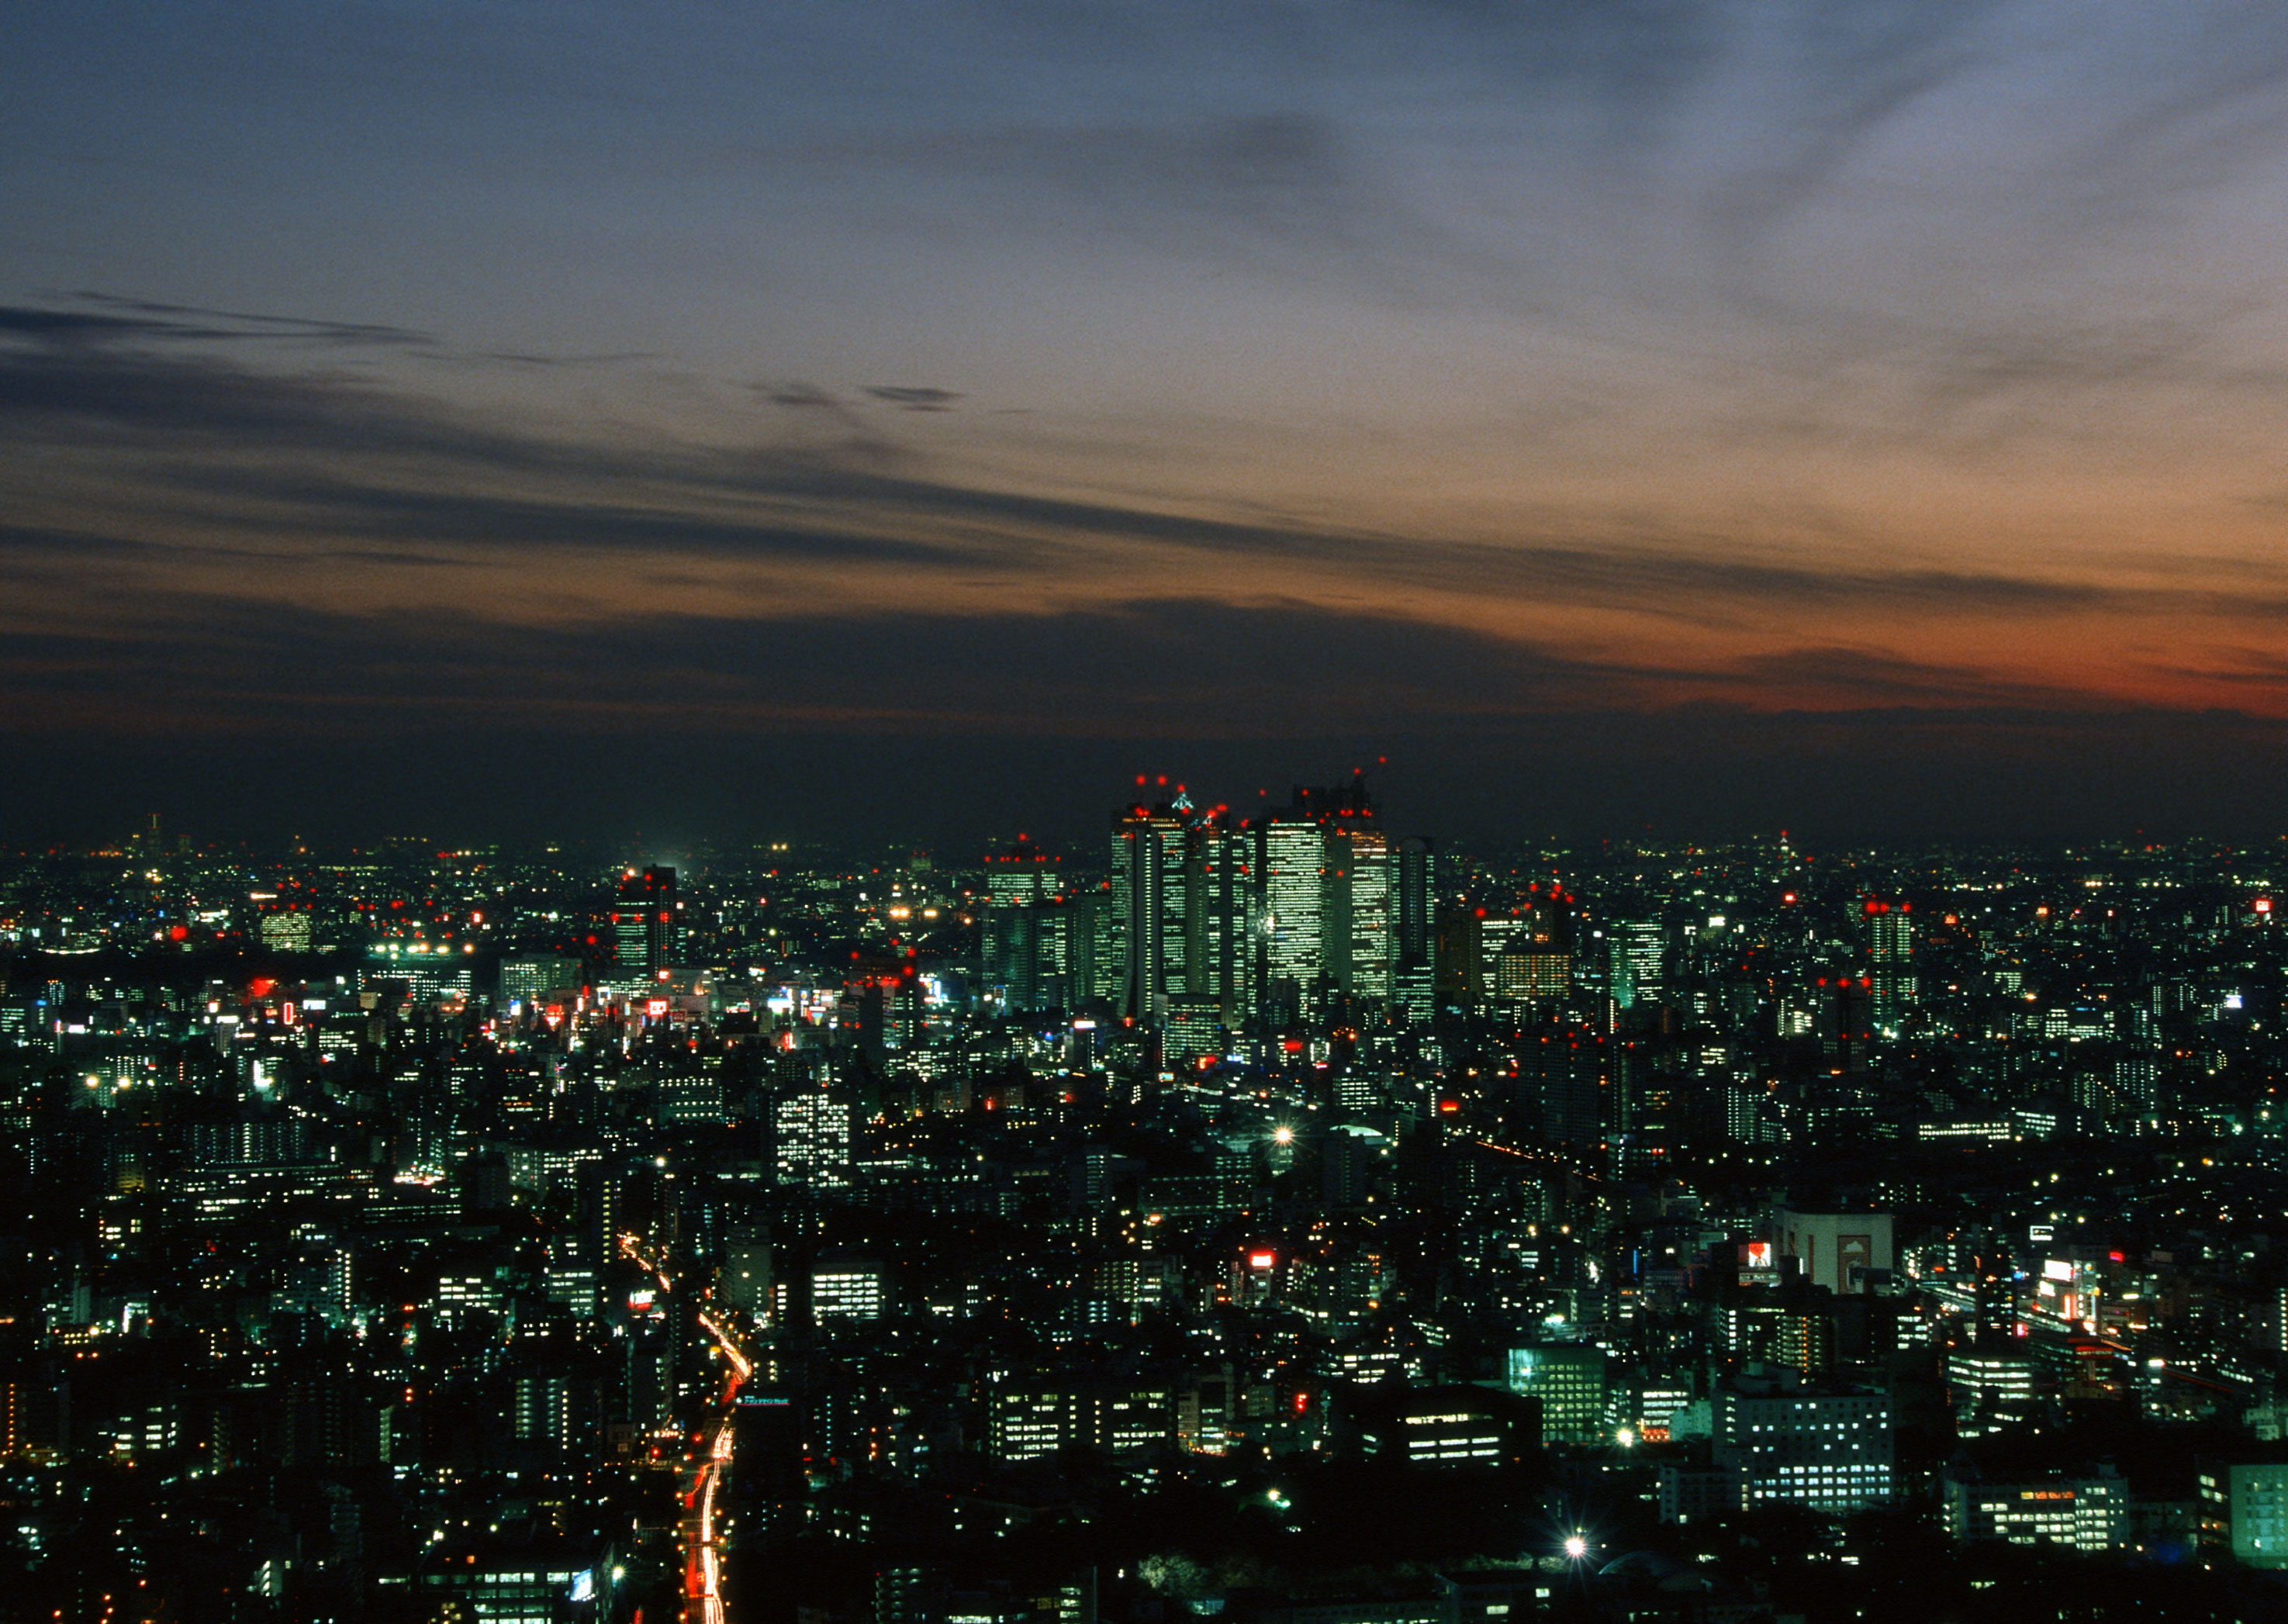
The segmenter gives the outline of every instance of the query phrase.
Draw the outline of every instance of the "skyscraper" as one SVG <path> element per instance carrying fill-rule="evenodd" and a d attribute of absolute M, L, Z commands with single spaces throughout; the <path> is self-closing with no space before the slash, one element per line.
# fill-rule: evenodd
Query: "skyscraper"
<path fill-rule="evenodd" d="M 1259 867 L 1264 907 L 1264 987 L 1267 1002 L 1275 997 L 1283 1008 L 1299 1011 L 1315 991 L 1323 969 L 1323 868 L 1325 865 L 1325 838 L 1317 819 L 1299 805 L 1270 814 L 1259 828 Z M 1299 804 L 1305 792 L 1298 791 Z"/>
<path fill-rule="evenodd" d="M 1431 963 L 1434 941 L 1437 889 L 1436 859 L 1428 841 L 1417 836 L 1397 840 L 1393 849 L 1393 936 L 1395 963 L 1402 968 L 1426 967 Z"/>
<path fill-rule="evenodd" d="M 1386 1003 L 1392 994 L 1395 955 L 1392 925 L 1392 856 L 1389 839 L 1380 829 L 1336 824 L 1328 828 L 1323 915 L 1333 925 L 1327 934 L 1328 973 L 1337 991 L 1371 1003 Z"/>
<path fill-rule="evenodd" d="M 628 870 L 622 879 L 612 920 L 617 959 L 623 969 L 652 974 L 673 963 L 679 949 L 677 872 L 672 867 L 648 867 L 640 871 Z"/>
<path fill-rule="evenodd" d="M 1047 900 L 1057 892 L 1053 860 L 1021 837 L 1009 851 L 986 859 L 988 898 L 980 923 L 981 969 L 985 986 L 998 995 L 1005 1009 L 1014 1011 L 1035 1011 L 1062 1001 L 1056 947 L 1045 929 Z"/>
<path fill-rule="evenodd" d="M 1185 993 L 1189 905 L 1186 858 L 1191 804 L 1180 792 L 1175 801 L 1153 808 L 1132 804 L 1116 817 L 1112 835 L 1115 916 L 1124 966 L 1120 1002 L 1123 1015 L 1140 1021 L 1156 1022 L 1164 1018 L 1168 994 Z"/>
<path fill-rule="evenodd" d="M 1638 1002 L 1660 1002 L 1664 993 L 1664 929 L 1660 920 L 1641 918 L 1616 921 L 1609 935 L 1610 988 L 1614 1002 L 1624 1010 Z"/>
<path fill-rule="evenodd" d="M 817 1191 L 838 1191 L 849 1188 L 853 1175 L 852 1113 L 848 1105 L 816 1087 L 806 1086 L 775 1102 L 773 1110 L 777 1178 L 779 1184 Z"/>
<path fill-rule="evenodd" d="M 1259 965 L 1257 949 L 1261 907 L 1253 859 L 1253 844 L 1246 831 L 1231 824 L 1226 808 L 1218 807 L 1204 814 L 1194 829 L 1188 860 L 1188 982 L 1192 995 L 1213 1000 L 1223 1025 L 1237 1028 L 1256 1013 Z"/>
<path fill-rule="evenodd" d="M 1872 965 L 1871 1014 L 1878 1027 L 1895 1028 L 1918 995 L 1912 960 L 1913 940 L 1911 906 L 1906 900 L 1869 897 L 1863 905 Z"/>

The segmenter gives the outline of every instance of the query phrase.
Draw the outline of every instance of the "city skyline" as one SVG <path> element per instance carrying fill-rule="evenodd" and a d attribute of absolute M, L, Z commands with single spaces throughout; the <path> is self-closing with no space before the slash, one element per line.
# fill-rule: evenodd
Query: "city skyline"
<path fill-rule="evenodd" d="M 325 850 L 198 843 L 147 822 L 113 848 L 0 854 L 0 1479 L 9 1592 L 47 1615 L 621 1623 L 660 1616 L 798 1624 L 1089 1624 L 1214 1613 L 1247 1624 L 1474 1624 L 1637 1619 L 2272 1618 L 2288 1595 L 2288 1271 L 2277 1231 L 2288 978 L 2278 842 L 1806 852 L 1787 841 L 1488 851 L 1419 838 L 1356 777 L 1296 787 L 1256 818 L 1149 776 L 1061 862 L 1033 843 L 973 855 L 729 843 L 686 865 L 567 847 Z"/>
<path fill-rule="evenodd" d="M 2200 4 L 2159 20 L 2046 4 L 1763 8 L 1681 1 L 1635 8 L 1283 8 L 1180 15 L 1113 6 L 656 20 L 568 7 L 544 29 L 417 11 L 76 7 L 29 17 L 4 75 L 9 230 L 0 234 L 0 545 L 12 778 L 0 838 L 52 839 L 122 804 L 221 825 L 277 813 L 377 836 L 369 773 L 416 816 L 487 837 L 536 831 L 552 804 L 619 829 L 703 821 L 768 795 L 846 825 L 904 781 L 1005 787 L 1007 812 L 1088 774 L 1291 755 L 1283 779 L 1388 753 L 1442 827 L 1829 826 L 1837 835 L 2260 831 L 2284 788 L 2276 195 L 2288 147 L 2288 26 L 2263 8 Z"/>

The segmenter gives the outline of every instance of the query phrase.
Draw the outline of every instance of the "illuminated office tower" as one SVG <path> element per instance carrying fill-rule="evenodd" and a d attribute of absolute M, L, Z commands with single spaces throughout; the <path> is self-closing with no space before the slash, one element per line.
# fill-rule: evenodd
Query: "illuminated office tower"
<path fill-rule="evenodd" d="M 981 970 L 985 986 L 997 994 L 1005 1009 L 1014 1011 L 1037 1010 L 1061 1001 L 1053 994 L 1061 990 L 1050 944 L 1045 941 L 1045 902 L 1057 892 L 1053 860 L 1022 838 L 1009 852 L 986 858 L 988 899 L 980 921 Z"/>
<path fill-rule="evenodd" d="M 1160 971 L 1159 999 L 1190 989 L 1190 910 L 1194 887 L 1191 860 L 1192 836 L 1196 810 L 1180 787 L 1175 800 L 1153 810 L 1149 821 L 1158 848 L 1157 884 L 1159 891 Z"/>
<path fill-rule="evenodd" d="M 1428 841 L 1418 836 L 1395 841 L 1392 854 L 1392 929 L 1394 964 L 1401 968 L 1426 967 L 1431 965 L 1434 946 L 1438 899 L 1436 859 Z"/>
<path fill-rule="evenodd" d="M 1604 1437 L 1609 1380 L 1608 1357 L 1602 1349 L 1589 1343 L 1557 1343 L 1510 1349 L 1506 1361 L 1509 1390 L 1541 1400 L 1544 1438 L 1563 1442 L 1587 1442 Z"/>
<path fill-rule="evenodd" d="M 1750 1501 L 1793 1501 L 1825 1515 L 1842 1516 L 1891 1500 L 1894 1445 L 1890 1398 L 1878 1391 L 1853 1389 L 1822 1390 L 1795 1382 L 1736 1377 L 1720 1382 L 1713 1399 L 1713 1462 L 1744 1472 Z"/>
<path fill-rule="evenodd" d="M 1419 1025 L 1430 1022 L 1436 1004 L 1435 949 L 1437 916 L 1436 862 L 1427 840 L 1411 836 L 1393 843 L 1391 868 L 1393 981 L 1393 1000 L 1408 1021 Z"/>
<path fill-rule="evenodd" d="M 2126 1482 L 2109 1469 L 2090 1478 L 2048 1477 L 1995 1483 L 1977 1475 L 1950 1478 L 1944 1488 L 1947 1533 L 1955 1541 L 1998 1541 L 2024 1545 L 2048 1545 L 2085 1552 L 2107 1551 L 2130 1543 L 2130 1497 Z"/>
<path fill-rule="evenodd" d="M 273 951 L 306 954 L 311 950 L 313 914 L 307 906 L 283 905 L 267 911 L 259 917 L 258 932 L 263 947 Z"/>
<path fill-rule="evenodd" d="M 1496 959 L 1493 977 L 1495 994 L 1505 1002 L 1523 1006 L 1562 1001 L 1572 989 L 1574 931 L 1569 898 L 1555 891 L 1536 895 Z"/>
<path fill-rule="evenodd" d="M 1236 1028 L 1255 1014 L 1259 966 L 1255 950 L 1259 910 L 1250 833 L 1232 826 L 1223 807 L 1204 814 L 1193 830 L 1188 858 L 1188 991 L 1192 997 L 1212 1001 L 1223 1025 Z"/>
<path fill-rule="evenodd" d="M 630 870 L 623 876 L 612 920 L 618 962 L 624 969 L 653 973 L 675 963 L 679 944 L 677 927 L 677 873 L 673 867 L 650 867 L 640 871 Z"/>
<path fill-rule="evenodd" d="M 1210 1056 L 1221 1053 L 1224 1025 L 1219 1006 L 1212 997 L 1180 994 L 1170 996 L 1164 1029 L 1162 1050 L 1164 1063 L 1172 1066 L 1202 1056 Z"/>
<path fill-rule="evenodd" d="M 1324 870 L 1325 897 L 1323 906 L 1323 931 L 1328 961 L 1326 971 L 1337 991 L 1376 1003 L 1386 1002 L 1392 994 L 1394 955 L 1392 926 L 1391 842 L 1380 830 L 1336 825 L 1328 829 Z"/>
<path fill-rule="evenodd" d="M 1611 994 L 1616 1003 L 1625 1010 L 1638 1002 L 1659 1002 L 1664 994 L 1664 930 L 1658 920 L 1624 920 L 1614 923 L 1608 934 Z"/>
<path fill-rule="evenodd" d="M 1264 990 L 1267 1000 L 1275 994 L 1284 1007 L 1300 1010 L 1315 992 L 1323 970 L 1322 936 L 1326 842 L 1318 820 L 1305 811 L 1292 809 L 1271 814 L 1259 828 L 1259 860 L 1264 910 Z"/>
<path fill-rule="evenodd" d="M 1296 787 L 1288 807 L 1271 813 L 1258 825 L 1257 858 L 1263 911 L 1263 994 L 1267 1002 L 1275 996 L 1284 1010 L 1315 1012 L 1327 988 L 1351 991 L 1362 965 L 1368 995 L 1387 1000 L 1394 962 L 1391 910 L 1391 857 L 1388 838 L 1378 829 L 1378 811 L 1362 776 L 1328 788 Z M 1353 860 L 1369 836 L 1362 865 Z M 1364 947 L 1355 913 L 1364 913 Z M 1361 866 L 1370 871 L 1362 882 L 1357 873 Z"/>
<path fill-rule="evenodd" d="M 1150 809 L 1133 804 L 1116 819 L 1112 837 L 1115 915 L 1125 967 L 1119 1000 L 1123 1015 L 1142 1022 L 1164 1020 L 1168 995 L 1186 993 L 1189 900 L 1186 860 L 1193 804 L 1180 792 L 1175 801 Z"/>
<path fill-rule="evenodd" d="M 1875 1026 L 1895 1029 L 1917 995 L 1917 983 L 1912 963 L 1913 938 L 1911 906 L 1907 901 L 1870 897 L 1863 905 L 1872 967 L 1871 1012 Z"/>
<path fill-rule="evenodd" d="M 853 1179 L 854 1159 L 850 1106 L 817 1088 L 806 1088 L 776 1101 L 773 1109 L 777 1180 L 781 1185 L 820 1191 L 838 1191 L 848 1188 Z"/>
<path fill-rule="evenodd" d="M 1057 860 L 1022 836 L 1005 852 L 990 855 L 985 860 L 988 896 L 990 903 L 1032 906 L 1057 891 Z"/>
<path fill-rule="evenodd" d="M 2220 1554 L 2225 1549 L 2242 1567 L 2267 1570 L 2288 1568 L 2288 1464 L 2275 1462 L 2202 1462 L 2197 1477 L 2200 1543 L 2205 1551 Z"/>
<path fill-rule="evenodd" d="M 1091 968 L 1086 997 L 1118 1006 L 1125 986 L 1127 925 L 1124 867 L 1116 866 L 1112 876 L 1100 882 L 1090 897 L 1091 909 L 1086 923 L 1089 935 L 1086 962 Z M 1124 854 L 1124 848 L 1116 846 L 1116 854 Z"/>
<path fill-rule="evenodd" d="M 838 1248 L 818 1258 L 811 1275 L 811 1311 L 819 1321 L 840 1319 L 867 1322 L 879 1319 L 888 1301 L 888 1270 L 881 1260 Z"/>
<path fill-rule="evenodd" d="M 1974 1438 L 2023 1423 L 2035 1409 L 2041 1374 L 2031 1356 L 2014 1346 L 1990 1342 L 1969 1344 L 1949 1352 L 1945 1367 L 1957 1436 Z"/>
<path fill-rule="evenodd" d="M 1101 899 L 1093 893 L 1047 897 L 1037 908 L 1036 931 L 1041 1007 L 1069 1009 L 1096 996 L 1098 923 L 1104 910 Z"/>
<path fill-rule="evenodd" d="M 499 1001 L 503 1006 L 518 1004 L 528 1010 L 544 1003 L 551 993 L 579 987 L 583 982 L 578 961 L 558 955 L 532 955 L 504 960 L 499 968 Z"/>
<path fill-rule="evenodd" d="M 2138 1124 L 2149 1123 L 2157 1120 L 2159 1105 L 2159 1072 L 2157 1057 L 2150 1050 L 2133 1050 L 2117 1057 L 2113 1065 L 2113 1091 L 2119 1110 Z"/>
<path fill-rule="evenodd" d="M 1132 824 L 1143 815 L 1141 807 L 1131 807 L 1115 815 L 1109 839 L 1107 872 L 1097 923 L 1098 996 L 1108 999 L 1125 1013 L 1127 991 L 1129 944 L 1132 934 L 1131 868 L 1138 859 L 1132 854 L 1137 833 Z"/>

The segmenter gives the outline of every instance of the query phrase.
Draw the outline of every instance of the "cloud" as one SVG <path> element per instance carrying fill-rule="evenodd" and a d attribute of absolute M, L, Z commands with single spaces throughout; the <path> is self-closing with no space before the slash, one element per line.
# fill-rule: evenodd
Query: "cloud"
<path fill-rule="evenodd" d="M 747 449 L 536 434 L 355 376 L 261 368 L 223 356 L 161 353 L 111 328 L 60 343 L 30 323 L 31 336 L 0 342 L 0 468 L 13 468 L 17 500 L 74 514 L 75 523 L 20 522 L 4 544 L 20 569 L 60 569 L 96 551 L 141 568 L 140 590 L 166 590 L 167 573 L 198 555 L 410 567 L 493 559 L 563 565 L 578 553 L 695 594 L 722 568 L 790 562 L 833 572 L 837 601 L 912 600 L 923 578 L 1001 582 L 1000 597 L 1037 613 L 1084 591 L 1124 598 L 1174 590 L 1204 600 L 1281 590 L 1325 606 L 1404 597 L 1414 616 L 1473 620 L 1505 604 L 1549 633 L 1552 615 L 1577 609 L 1641 616 L 1731 632 L 1757 624 L 1774 664 L 1723 678 L 1776 696 L 1791 680 L 1828 692 L 1873 692 L 1871 667 L 1855 683 L 1815 676 L 1793 644 L 1833 642 L 1839 619 L 1890 617 L 1903 646 L 1922 625 L 2165 613 L 2244 621 L 2277 612 L 2278 590 L 2227 597 L 2193 582 L 2133 586 L 2005 566 L 1883 566 L 1876 550 L 1748 555 L 1723 537 L 1650 528 L 1604 543 L 1530 531 L 1503 543 L 1183 511 L 933 477 L 909 456 L 855 432 L 823 447 L 790 441 Z M 772 404 L 840 424 L 856 416 L 828 390 L 799 383 L 758 386 Z M 746 602 L 766 604 L 759 575 Z M 1121 584 L 1148 568 L 1154 584 Z"/>
<path fill-rule="evenodd" d="M 759 393 L 769 403 L 796 410 L 815 410 L 841 413 L 848 409 L 832 393 L 815 385 L 798 381 L 756 385 Z"/>
<path fill-rule="evenodd" d="M 1970 709 L 2017 714 L 2036 709 L 2055 711 L 2110 708 L 2062 685 L 1997 679 L 1970 669 L 1898 657 L 1878 651 L 1839 646 L 1813 646 L 1748 656 L 1736 662 L 1726 675 L 1748 678 L 1777 690 L 1803 689 L 1821 694 L 1831 707 L 1852 709 L 1899 706 L 1942 707 L 1950 713 Z"/>
<path fill-rule="evenodd" d="M 1401 617 L 1282 602 L 1148 599 L 1048 614 L 814 614 L 778 619 L 658 614 L 565 625 L 509 624 L 473 612 L 351 614 L 210 596 L 147 604 L 133 622 L 99 632 L 24 628 L 0 638 L 0 672 L 19 692 L 51 692 L 25 715 L 41 726 L 89 725 L 129 708 L 186 728 L 282 725 L 314 732 L 480 725 L 482 716 L 517 714 L 572 728 L 719 728 L 731 734 L 861 726 L 910 733 L 1266 739 L 1335 730 L 1419 730 L 1521 718 L 1716 707 L 1779 709 L 1815 703 L 1842 711 L 1909 705 L 1930 714 L 1999 708 L 2062 714 L 2077 704 L 2072 693 L 1998 682 L 1977 671 L 1839 648 L 1700 665 L 1610 662 Z"/>
<path fill-rule="evenodd" d="M 934 387 L 873 385 L 866 387 L 865 392 L 870 397 L 910 411 L 940 412 L 951 409 L 954 403 L 962 398 L 961 393 Z"/>
<path fill-rule="evenodd" d="M 281 511 L 260 526 L 266 530 L 358 536 L 405 543 L 452 543 L 473 550 L 504 550 L 543 556 L 586 550 L 618 551 L 650 563 L 679 557 L 724 556 L 767 559 L 803 557 L 852 565 L 973 566 L 991 559 L 1020 565 L 1036 551 L 1017 539 L 997 546 L 982 537 L 956 544 L 829 523 L 805 525 L 769 518 L 701 511 L 696 499 L 715 494 L 695 479 L 684 494 L 694 504 L 680 511 L 655 498 L 651 505 L 561 496 L 552 500 L 368 484 L 306 473 L 193 469 L 178 473 L 178 487 L 258 500 Z"/>
<path fill-rule="evenodd" d="M 101 449 L 107 483 L 122 506 L 163 509 L 198 497 L 207 521 L 279 544 L 292 533 L 423 546 L 620 548 L 633 553 L 796 556 L 869 564 L 1043 569 L 1109 544 L 1138 544 L 1193 560 L 1190 570 L 1277 563 L 1396 586 L 1717 620 L 1752 608 L 1872 609 L 1997 614 L 2137 607 L 2138 599 L 2114 588 L 1997 571 L 1762 560 L 1728 555 L 1715 538 L 1653 534 L 1604 546 L 1526 536 L 1506 545 L 1246 520 L 971 484 L 897 471 L 899 461 L 831 392 L 803 382 L 757 385 L 770 404 L 856 425 L 849 440 L 819 448 L 790 444 L 746 450 L 544 438 L 354 377 L 258 368 L 222 357 L 156 354 L 108 316 L 65 343 L 29 321 L 22 342 L 0 344 L 0 415 L 18 443 Z M 940 388 L 875 386 L 867 392 L 911 408 L 933 409 L 957 397 Z M 44 475 L 26 464 L 27 488 Z"/>
<path fill-rule="evenodd" d="M 77 321 L 91 329 L 131 334 L 139 339 L 210 342 L 218 339 L 269 341 L 295 340 L 334 345 L 430 348 L 438 342 L 429 335 L 393 325 L 227 311 L 82 290 L 73 297 L 106 314 L 77 314 Z M 0 311 L 0 329 L 7 326 L 11 316 L 35 321 L 60 315 L 68 327 L 74 313 L 18 308 Z"/>

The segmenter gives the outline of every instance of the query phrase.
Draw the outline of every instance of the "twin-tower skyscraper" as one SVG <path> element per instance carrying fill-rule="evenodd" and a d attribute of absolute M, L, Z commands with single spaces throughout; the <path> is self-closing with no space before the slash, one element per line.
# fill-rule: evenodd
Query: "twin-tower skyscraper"
<path fill-rule="evenodd" d="M 1365 1009 L 1418 992 L 1427 1000 L 1434 907 L 1430 847 L 1419 838 L 1396 839 L 1384 828 L 1362 776 L 1329 788 L 1296 788 L 1287 805 L 1240 819 L 1227 806 L 1196 804 L 1180 786 L 1155 804 L 1135 800 L 1113 816 L 1106 880 L 1097 888 L 1061 886 L 1052 864 L 1023 845 L 989 863 L 986 969 L 1014 1010 L 1109 1002 L 1124 1018 L 1200 1036 L 1258 1022 L 1282 1026 L 1352 1001 Z"/>

